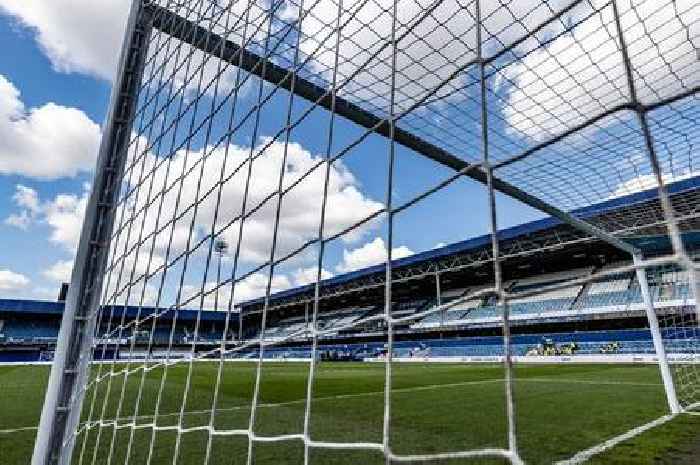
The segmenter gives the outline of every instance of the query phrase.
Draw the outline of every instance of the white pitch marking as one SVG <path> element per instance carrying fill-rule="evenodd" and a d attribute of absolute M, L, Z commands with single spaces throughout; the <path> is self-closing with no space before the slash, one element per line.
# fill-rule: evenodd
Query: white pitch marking
<path fill-rule="evenodd" d="M 662 386 L 662 383 L 644 383 L 638 382 L 616 381 L 606 381 L 584 380 L 560 378 L 542 378 L 537 377 L 533 378 L 517 378 L 513 380 L 516 382 L 546 382 L 551 383 L 574 384 L 601 385 L 624 385 L 633 386 L 656 387 Z"/>
<path fill-rule="evenodd" d="M 590 448 L 579 452 L 572 457 L 555 463 L 555 465 L 578 465 L 584 463 L 594 456 L 612 448 L 623 442 L 641 434 L 646 431 L 663 424 L 673 419 L 676 415 L 670 414 L 661 417 L 648 423 L 632 429 L 622 434 L 609 439 L 606 441 Z"/>
<path fill-rule="evenodd" d="M 505 382 L 503 379 L 488 379 L 486 380 L 468 381 L 464 382 L 427 385 L 404 388 L 392 389 L 393 393 L 411 392 L 444 388 Z M 371 391 L 358 393 L 344 394 L 322 397 L 315 397 L 314 400 L 322 401 L 378 395 L 383 395 L 385 391 Z M 306 398 L 302 398 L 289 401 L 274 403 L 262 403 L 257 405 L 258 408 L 270 408 L 281 407 L 298 404 L 302 404 L 306 402 Z M 217 409 L 216 412 L 223 412 L 241 410 L 249 408 L 248 404 L 221 409 Z M 211 409 L 186 411 L 185 415 L 194 415 L 211 413 Z M 159 418 L 174 416 L 180 416 L 179 411 L 174 413 L 158 414 Z M 142 419 L 148 419 L 153 417 L 153 415 L 140 415 L 135 417 L 137 420 Z M 133 415 L 116 419 L 118 421 L 133 420 Z M 111 427 L 115 423 L 115 419 L 108 422 Z M 93 424 L 99 424 L 98 421 Z"/>
<path fill-rule="evenodd" d="M 11 434 L 23 431 L 37 430 L 39 428 L 35 426 L 26 426 L 28 427 L 23 427 L 8 429 L 0 430 L 0 434 Z"/>

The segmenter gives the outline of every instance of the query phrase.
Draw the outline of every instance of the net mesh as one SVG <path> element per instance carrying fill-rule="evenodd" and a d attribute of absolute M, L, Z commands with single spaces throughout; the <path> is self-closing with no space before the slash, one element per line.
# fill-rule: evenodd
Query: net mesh
<path fill-rule="evenodd" d="M 158 0 L 143 3 L 140 18 L 151 26 L 123 172 L 95 326 L 95 345 L 83 356 L 93 358 L 79 428 L 69 435 L 75 463 L 214 463 L 221 459 L 221 444 L 240 444 L 240 455 L 250 464 L 276 447 L 305 464 L 321 453 L 368 451 L 390 461 L 419 462 L 489 456 L 519 463 L 510 340 L 511 309 L 540 293 L 566 300 L 603 277 L 647 268 L 655 298 L 673 303 L 656 308 L 678 396 L 683 408 L 694 409 L 700 400 L 698 365 L 697 271 L 681 234 L 694 227 L 695 214 L 687 197 L 671 197 L 663 185 L 697 175 L 700 4 L 689 0 L 553 1 L 275 0 Z M 503 333 L 502 416 L 495 430 L 502 439 L 472 446 L 403 454 L 393 448 L 394 336 L 399 331 L 435 315 L 442 325 L 459 309 L 466 314 L 489 298 Z M 393 304 L 396 285 L 410 280 L 394 263 L 405 254 L 397 237 L 407 230 L 396 226 L 425 200 L 448 191 L 469 176 L 483 183 L 484 225 L 493 240 L 482 254 L 451 265 L 453 270 L 485 263 L 491 268 L 485 285 L 466 291 L 453 300 L 422 303 L 415 312 L 404 313 Z M 321 366 L 319 339 L 354 327 L 379 332 L 385 337 L 384 371 L 373 393 L 380 396 L 366 408 L 379 412 L 382 424 L 377 435 L 316 436 L 314 391 Z M 671 253 L 568 278 L 545 289 L 512 291 L 504 276 L 508 256 L 518 256 L 524 246 L 543 251 L 565 244 L 634 234 L 665 236 Z M 359 291 L 325 283 L 331 271 L 346 272 L 363 267 L 340 253 L 345 242 L 377 230 L 378 262 L 384 269 L 359 289 L 379 289 L 385 302 L 380 311 L 370 312 L 361 305 L 329 322 L 322 305 L 329 297 Z M 594 227 L 517 245 L 498 238 L 500 191 L 533 206 L 546 205 Z M 270 427 L 271 404 L 264 399 L 275 376 L 266 369 L 266 350 L 300 338 L 308 341 L 307 372 L 299 387 L 299 399 L 274 406 L 303 405 L 302 413 Z M 252 359 L 247 384 L 253 400 L 224 396 L 230 359 Z M 658 201 L 638 202 L 624 218 L 585 207 L 658 187 Z M 286 305 L 273 298 L 280 291 L 304 285 L 305 315 L 278 325 Z M 404 158 L 418 155 L 429 158 L 430 182 L 412 185 L 399 166 Z M 363 192 L 352 170 L 361 155 L 372 167 Z M 241 314 L 241 304 L 258 298 L 252 319 Z M 216 362 L 216 371 L 205 374 L 199 361 Z M 431 217 L 424 213 L 416 228 L 430 228 Z M 466 210 L 451 209 L 450 215 L 467 216 Z M 192 385 L 209 385 L 204 395 Z"/>
<path fill-rule="evenodd" d="M 700 337 L 699 330 L 697 308 L 694 304 L 691 288 L 692 284 L 691 275 L 687 270 L 676 266 L 663 266 L 649 269 L 650 281 L 655 284 L 653 297 L 660 326 L 663 332 L 665 348 L 675 383 L 678 400 L 682 407 L 690 411 L 697 409 L 700 404 L 699 378 L 700 374 L 700 368 L 697 361 L 700 356 L 698 341 Z"/>

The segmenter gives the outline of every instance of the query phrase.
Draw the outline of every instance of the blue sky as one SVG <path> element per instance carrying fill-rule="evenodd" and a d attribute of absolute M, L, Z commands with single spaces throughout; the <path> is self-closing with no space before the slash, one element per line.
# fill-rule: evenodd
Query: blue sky
<path fill-rule="evenodd" d="M 0 203 L 0 297 L 26 297 L 52 299 L 69 274 L 100 136 L 98 125 L 105 119 L 121 32 L 129 1 L 61 0 L 38 4 L 0 0 L 0 40 L 5 51 L 0 62 L 0 136 L 6 136 L 0 147 Z M 618 94 L 604 92 L 614 84 L 593 81 L 601 92 L 582 85 L 578 93 L 561 84 L 561 76 L 586 73 L 578 53 L 566 66 L 556 62 L 546 49 L 564 55 L 584 40 L 575 35 L 565 35 L 495 74 L 490 102 L 497 109 L 492 116 L 494 158 L 530 147 L 577 123 L 599 108 L 614 104 Z M 404 256 L 488 232 L 487 198 L 484 186 L 462 179 L 395 217 L 394 256 Z M 372 135 L 331 168 L 338 181 L 335 204 L 327 206 L 337 217 L 329 228 L 339 230 L 383 204 L 386 193 L 388 143 L 383 137 Z M 585 157 L 605 156 L 599 147 L 625 135 L 628 122 L 623 116 L 541 156 L 550 162 L 552 183 L 529 184 L 538 163 L 524 162 L 502 173 L 515 183 L 558 200 L 556 182 L 576 184 L 578 177 L 595 175 L 557 166 L 556 157 L 570 157 L 564 164 L 585 163 Z M 386 255 L 384 220 L 362 229 L 356 237 L 345 237 L 330 244 L 323 265 L 325 277 L 377 263 Z M 636 142 L 611 160 L 619 176 L 602 187 L 589 183 L 590 197 L 564 197 L 559 201 L 563 209 L 648 187 L 649 169 L 635 152 Z M 449 170 L 397 146 L 393 194 L 395 206 L 448 177 Z M 291 163 L 308 166 L 324 157 L 329 115 L 317 110 L 291 133 Z M 263 143 L 283 126 L 288 94 L 279 92 L 263 110 L 257 140 L 251 140 L 251 123 L 244 123 L 230 141 L 234 158 Z M 242 242 L 245 263 L 238 272 L 255 269 L 266 249 L 263 238 L 272 225 L 263 210 Z M 315 260 L 310 252 L 280 268 L 273 287 L 279 289 L 307 282 Z M 498 210 L 500 228 L 538 219 L 542 214 L 499 195 Z M 351 123 L 336 119 L 334 152 L 358 137 L 363 132 Z M 294 196 L 282 208 L 316 211 L 319 186 L 309 186 L 310 198 Z M 142 159 L 149 165 L 172 155 L 174 167 L 183 164 L 183 154 L 162 146 Z M 469 120 L 459 121 L 460 112 L 451 112 L 448 106 L 470 105 L 467 90 L 441 107 L 443 115 L 469 128 Z M 205 248 L 192 259 L 189 285 L 196 288 L 204 270 Z M 317 227 L 306 223 L 281 246 L 292 249 L 308 238 Z M 282 143 L 274 143 L 258 165 L 261 173 L 273 170 Z M 241 108 L 255 104 L 258 81 L 251 81 L 239 98 Z M 597 65 L 605 66 L 609 50 L 595 44 L 587 56 Z M 202 131 L 193 140 L 191 160 L 199 160 L 207 149 Z M 235 203 L 242 180 L 234 177 L 224 192 L 225 201 Z M 206 235 L 208 208 L 203 206 L 194 239 Z M 215 119 L 212 132 L 223 133 L 231 103 Z M 217 148 L 203 164 L 214 173 L 222 157 Z M 466 134 L 455 138 L 468 151 L 480 146 Z M 306 19 L 304 34 L 320 36 L 320 25 Z M 686 176 L 693 171 L 692 160 L 670 176 Z M 253 297 L 262 287 L 252 281 L 243 295 Z M 235 244 L 237 233 L 232 226 L 221 235 Z M 297 98 L 293 112 L 298 115 L 307 105 Z M 81 16 L 94 18 L 94 23 L 81 28 Z M 660 95 L 651 83 L 641 94 Z M 550 104 L 563 94 L 567 97 L 553 110 Z M 134 269 L 143 267 L 143 257 L 135 257 Z M 607 69 L 611 76 L 620 63 L 613 61 Z M 284 220 L 296 225 L 300 217 L 291 215 Z M 513 31 L 504 33 L 500 40 L 513 40 Z M 584 23 L 581 35 L 596 29 Z M 154 254 L 164 259 L 164 244 Z M 316 66 L 322 66 L 327 57 L 319 55 Z M 698 8 L 690 7 L 688 15 L 698 16 Z M 303 43 L 302 51 L 308 52 L 313 44 Z M 555 27 L 547 32 L 547 38 L 559 32 Z M 439 126 L 448 127 L 447 121 L 436 120 Z M 666 78 L 657 76 L 660 89 Z M 441 79 L 439 74 L 422 80 Z M 212 103 L 207 96 L 201 105 Z"/>
<path fill-rule="evenodd" d="M 8 270 L 24 277 L 28 283 L 20 279 L 16 288 L 0 289 L 0 296 L 21 297 L 54 298 L 57 294 L 57 282 L 41 272 L 49 269 L 58 262 L 72 259 L 72 253 L 67 249 L 50 241 L 51 227 L 40 220 L 24 230 L 13 226 L 4 221 L 19 210 L 12 198 L 19 184 L 35 190 L 42 199 L 52 199 L 61 194 L 81 194 L 83 183 L 90 182 L 91 173 L 87 171 L 75 176 L 46 180 L 20 174 L 0 174 L 0 233 L 3 243 L 0 259 L 0 270 Z M 0 63 L 0 73 L 20 91 L 22 102 L 29 108 L 37 108 L 51 102 L 68 107 L 78 108 L 85 113 L 94 121 L 101 121 L 106 111 L 110 88 L 110 82 L 75 73 L 57 73 L 34 39 L 34 32 L 18 23 L 16 19 L 6 15 L 0 15 L 0 41 L 8 47 Z"/>

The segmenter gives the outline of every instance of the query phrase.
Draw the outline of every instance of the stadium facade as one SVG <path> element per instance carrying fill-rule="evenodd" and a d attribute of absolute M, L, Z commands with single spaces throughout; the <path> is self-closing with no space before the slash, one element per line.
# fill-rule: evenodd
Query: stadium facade
<path fill-rule="evenodd" d="M 577 355 L 604 354 L 654 355 L 641 289 L 633 268 L 612 274 L 606 271 L 632 265 L 631 258 L 608 244 L 551 217 L 500 231 L 501 260 L 508 261 L 505 288 L 512 297 L 509 301 L 512 351 L 516 355 Z M 393 261 L 392 315 L 401 322 L 393 327 L 395 356 L 425 359 L 447 357 L 498 357 L 503 354 L 502 307 L 485 289 L 492 287 L 491 239 L 486 235 Z M 230 357 L 254 357 L 258 351 L 265 300 L 261 298 L 240 304 L 233 312 L 186 309 L 119 306 L 101 308 L 105 321 L 122 321 L 118 328 L 103 324 L 97 326 L 94 358 L 185 357 L 193 345 L 200 355 L 220 345 L 227 318 L 229 322 L 225 343 Z M 321 283 L 317 319 L 319 345 L 318 356 L 337 359 L 382 358 L 387 334 L 383 318 L 385 265 L 379 265 L 327 279 Z M 63 303 L 0 299 L 0 362 L 30 362 L 52 359 L 63 311 Z M 619 231 L 616 236 L 642 250 L 646 259 L 668 254 L 671 248 L 655 188 L 577 210 L 573 214 L 605 229 Z M 647 269 L 647 277 L 668 353 L 681 353 L 698 338 L 697 319 L 689 274 L 675 265 L 662 265 Z M 264 333 L 266 357 L 290 359 L 309 358 L 314 296 L 314 284 L 275 293 L 268 302 Z M 700 228 L 696 218 L 700 197 L 700 176 L 669 184 L 668 190 L 678 217 L 685 245 L 693 255 L 700 245 Z M 683 325 L 664 328 L 665 315 L 677 315 L 684 314 Z M 158 320 L 154 332 L 149 332 L 152 319 Z"/>

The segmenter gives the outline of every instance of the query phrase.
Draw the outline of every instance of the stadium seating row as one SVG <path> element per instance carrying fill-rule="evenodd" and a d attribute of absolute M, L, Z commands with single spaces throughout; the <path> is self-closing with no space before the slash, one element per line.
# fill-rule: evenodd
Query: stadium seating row
<path fill-rule="evenodd" d="M 525 285 L 510 283 L 509 293 L 536 292 L 541 289 L 538 293 L 509 301 L 510 315 L 515 318 L 546 318 L 550 316 L 578 315 L 584 313 L 603 313 L 642 309 L 642 295 L 636 278 L 630 273 L 593 281 L 587 285 L 575 285 L 561 289 L 543 290 L 549 287 L 563 282 L 544 275 L 537 283 L 530 279 Z M 467 324 L 477 322 L 497 321 L 501 318 L 502 310 L 492 297 L 482 302 L 473 300 L 456 306 L 446 311 L 433 313 L 416 322 L 412 327 L 416 329 Z M 687 274 L 678 272 L 650 276 L 652 298 L 655 303 L 667 305 L 690 305 L 692 297 L 687 280 Z M 453 293 L 447 302 L 459 296 Z M 468 293 L 469 289 L 461 289 L 460 294 Z"/>
<path fill-rule="evenodd" d="M 593 281 L 588 284 L 546 291 L 514 299 L 508 303 L 513 319 L 531 319 L 567 316 L 575 317 L 593 313 L 606 313 L 643 309 L 640 289 L 632 273 L 624 273 Z M 501 310 L 492 297 L 462 302 L 446 311 L 432 313 L 415 321 L 410 328 L 418 329 L 498 322 L 501 318 Z M 54 342 L 58 335 L 59 320 L 22 317 L 14 318 L 10 315 L 0 320 L 0 344 L 28 344 L 40 342 Z M 687 274 L 677 270 L 670 270 L 649 276 L 653 300 L 660 306 L 688 305 L 692 303 Z M 324 337 L 331 338 L 339 333 L 361 332 L 362 328 L 351 327 L 367 316 L 384 310 L 378 307 L 351 307 L 339 311 L 318 315 L 318 327 L 325 332 Z M 273 340 L 281 340 L 296 336 L 300 339 L 307 339 L 310 316 L 306 315 L 268 322 L 264 337 Z M 564 274 L 560 273 L 506 283 L 511 293 L 532 292 L 560 283 L 565 279 L 574 278 L 591 273 L 591 269 L 580 269 Z M 168 344 L 171 337 L 174 344 L 190 343 L 194 341 L 194 326 L 192 322 L 178 323 L 173 331 L 168 319 L 158 323 L 153 335 L 153 342 L 158 345 Z M 98 334 L 126 338 L 135 337 L 142 342 L 148 342 L 150 327 L 142 327 L 135 335 L 130 327 L 118 333 L 113 322 L 111 328 L 106 324 L 101 325 Z M 202 323 L 198 332 L 197 341 L 214 343 L 221 338 L 222 321 Z M 430 300 L 399 303 L 394 309 L 395 315 L 404 316 L 431 308 L 437 303 Z M 479 288 L 450 289 L 441 295 L 441 303 L 447 303 Z M 246 328 L 245 334 L 248 339 L 258 337 L 256 328 Z"/>
<path fill-rule="evenodd" d="M 539 348 L 547 346 L 564 349 L 574 343 L 576 348 L 571 354 L 585 355 L 610 353 L 621 354 L 655 354 L 650 332 L 644 328 L 636 330 L 618 330 L 526 335 L 513 336 L 511 347 L 512 355 L 523 356 Z M 394 343 L 394 357 L 494 357 L 503 355 L 503 338 L 495 336 L 413 341 L 398 341 Z M 384 355 L 387 346 L 383 343 L 369 343 L 367 344 L 325 344 L 319 347 L 319 352 L 332 352 L 350 355 L 356 358 Z M 675 333 L 669 330 L 664 331 L 665 346 L 668 353 L 687 353 L 690 346 L 696 351 L 700 329 L 696 329 L 693 334 L 683 333 Z M 311 356 L 311 349 L 308 345 L 296 347 L 273 347 L 264 349 L 265 358 L 307 358 Z M 247 351 L 244 356 L 249 357 L 251 353 L 257 355 L 257 351 Z"/>

